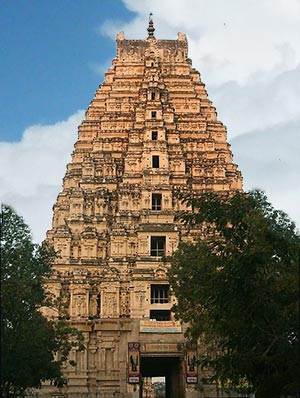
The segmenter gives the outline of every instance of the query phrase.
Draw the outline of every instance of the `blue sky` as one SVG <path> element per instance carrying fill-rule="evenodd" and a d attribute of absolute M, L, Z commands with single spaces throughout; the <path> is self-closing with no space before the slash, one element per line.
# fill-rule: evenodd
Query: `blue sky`
<path fill-rule="evenodd" d="M 189 57 L 200 74 L 209 96 L 217 110 L 219 120 L 226 125 L 234 159 L 243 175 L 245 190 L 256 188 L 263 189 L 275 207 L 284 210 L 300 227 L 300 155 L 300 23 L 300 0 L 137 0 L 0 0 L 0 35 L 1 51 L 0 74 L 0 202 L 10 204 L 22 215 L 31 228 L 35 240 L 41 241 L 51 225 L 52 207 L 61 188 L 64 174 L 77 138 L 77 128 L 84 118 L 84 114 L 115 54 L 115 36 L 123 30 L 126 38 L 145 39 L 149 13 L 153 12 L 155 34 L 158 39 L 176 39 L 179 31 L 188 35 Z"/>
<path fill-rule="evenodd" d="M 62 120 L 78 110 L 87 107 L 97 87 L 103 79 L 103 75 L 95 72 L 95 66 L 104 60 L 112 59 L 115 54 L 114 40 L 101 36 L 96 29 L 109 18 L 126 21 L 134 14 L 125 8 L 121 0 L 14 0 L 6 1 L 2 0 L 0 14 L 0 35 L 1 47 L 0 80 L 1 93 L 0 100 L 0 141 L 15 141 L 20 139 L 25 128 L 33 124 L 47 124 Z"/>

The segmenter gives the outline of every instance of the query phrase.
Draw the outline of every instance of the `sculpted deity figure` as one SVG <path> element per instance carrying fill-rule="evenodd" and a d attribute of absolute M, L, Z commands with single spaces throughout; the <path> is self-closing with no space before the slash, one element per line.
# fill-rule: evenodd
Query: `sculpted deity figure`
<path fill-rule="evenodd" d="M 73 307 L 74 315 L 79 316 L 86 316 L 86 297 L 82 294 L 77 294 L 74 296 L 74 300 Z"/>

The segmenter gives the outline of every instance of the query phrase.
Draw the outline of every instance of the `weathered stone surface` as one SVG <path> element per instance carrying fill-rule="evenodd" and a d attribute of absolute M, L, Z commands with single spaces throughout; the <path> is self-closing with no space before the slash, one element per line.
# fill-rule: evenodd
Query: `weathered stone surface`
<path fill-rule="evenodd" d="M 129 342 L 172 344 L 184 344 L 184 327 L 174 321 L 170 310 L 175 300 L 165 289 L 168 284 L 166 273 L 168 265 L 162 262 L 161 255 L 171 255 L 181 240 L 192 240 L 200 231 L 188 231 L 174 218 L 177 212 L 187 209 L 179 199 L 179 193 L 192 192 L 199 194 L 206 191 L 233 192 L 242 189 L 242 176 L 233 162 L 229 144 L 226 140 L 226 128 L 217 118 L 216 111 L 208 97 L 199 73 L 192 67 L 185 35 L 179 32 L 177 40 L 156 40 L 150 32 L 147 40 L 126 40 L 123 33 L 117 34 L 117 54 L 87 110 L 85 119 L 80 126 L 71 162 L 67 167 L 62 189 L 53 208 L 53 225 L 46 237 L 60 255 L 53 266 L 55 274 L 46 287 L 56 296 L 64 296 L 66 314 L 73 325 L 84 331 L 86 351 L 72 352 L 70 356 L 78 362 L 75 368 L 66 365 L 64 371 L 68 379 L 68 386 L 62 391 L 70 397 L 136 397 L 135 386 L 127 383 L 127 350 Z M 191 384 L 186 386 L 182 370 L 179 391 L 174 397 L 200 397 Z M 141 322 L 148 321 L 153 317 L 159 318 L 161 313 L 165 318 L 162 329 Z M 45 386 L 43 390 L 45 395 L 54 393 L 54 388 Z M 153 297 L 155 289 L 167 298 Z M 56 317 L 58 313 L 49 312 L 48 316 Z"/>

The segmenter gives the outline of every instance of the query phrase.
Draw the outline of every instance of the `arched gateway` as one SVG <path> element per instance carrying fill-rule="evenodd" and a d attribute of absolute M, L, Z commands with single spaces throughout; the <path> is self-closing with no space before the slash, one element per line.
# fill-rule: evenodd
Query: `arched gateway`
<path fill-rule="evenodd" d="M 192 241 L 201 231 L 186 230 L 175 217 L 178 212 L 185 209 L 179 198 L 179 193 L 190 192 L 200 193 L 205 191 L 230 192 L 242 190 L 241 175 L 233 161 L 224 125 L 219 121 L 198 72 L 193 68 L 189 58 L 186 36 L 179 32 L 177 40 L 156 40 L 152 21 L 150 21 L 147 40 L 126 40 L 123 33 L 117 34 L 117 54 L 87 110 L 85 119 L 79 127 L 78 139 L 63 181 L 63 187 L 54 206 L 53 225 L 46 237 L 60 255 L 53 265 L 54 274 L 47 286 L 52 293 L 65 299 L 65 311 L 72 325 L 83 331 L 86 349 L 82 352 L 71 351 L 71 356 L 77 363 L 76 367 L 66 366 L 64 372 L 68 379 L 68 385 L 61 392 L 49 386 L 43 386 L 42 396 L 58 396 L 62 393 L 71 398 L 145 397 L 148 393 L 141 387 L 149 377 L 158 376 L 165 377 L 167 398 L 216 397 L 212 388 L 207 396 L 196 389 L 199 378 L 199 371 L 195 362 L 196 350 L 187 350 L 184 334 L 184 325 L 174 319 L 171 308 L 175 300 L 170 293 L 167 275 L 168 264 L 162 262 L 162 256 L 171 255 L 180 241 Z"/>

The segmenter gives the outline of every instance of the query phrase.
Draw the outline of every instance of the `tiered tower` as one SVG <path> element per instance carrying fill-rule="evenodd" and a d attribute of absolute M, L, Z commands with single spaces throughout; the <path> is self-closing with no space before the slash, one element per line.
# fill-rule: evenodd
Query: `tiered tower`
<path fill-rule="evenodd" d="M 180 241 L 189 241 L 200 235 L 198 231 L 187 231 L 181 223 L 174 218 L 178 212 L 186 209 L 179 199 L 179 193 L 213 191 L 231 193 L 242 190 L 242 177 L 232 159 L 230 147 L 226 140 L 226 129 L 217 116 L 198 73 L 193 67 L 189 58 L 186 36 L 179 32 L 177 40 L 156 40 L 152 21 L 150 20 L 147 40 L 126 40 L 123 33 L 117 34 L 117 55 L 89 106 L 84 120 L 79 128 L 78 139 L 63 181 L 63 188 L 54 206 L 53 225 L 46 237 L 60 255 L 53 265 L 54 274 L 48 284 L 49 290 L 57 297 L 62 296 L 66 301 L 66 315 L 70 323 L 84 332 L 86 350 L 82 352 L 73 351 L 70 356 L 77 361 L 76 367 L 66 366 L 64 371 L 69 381 L 63 392 L 69 397 L 142 397 L 142 377 L 165 376 L 167 396 L 175 398 L 204 396 L 194 388 L 199 379 L 197 367 L 190 367 L 186 355 L 194 354 L 185 351 L 184 325 L 174 320 L 171 308 L 175 300 L 170 293 L 167 272 L 169 264 L 162 261 L 162 256 L 172 254 Z M 54 390 L 44 388 L 45 395 Z"/>

